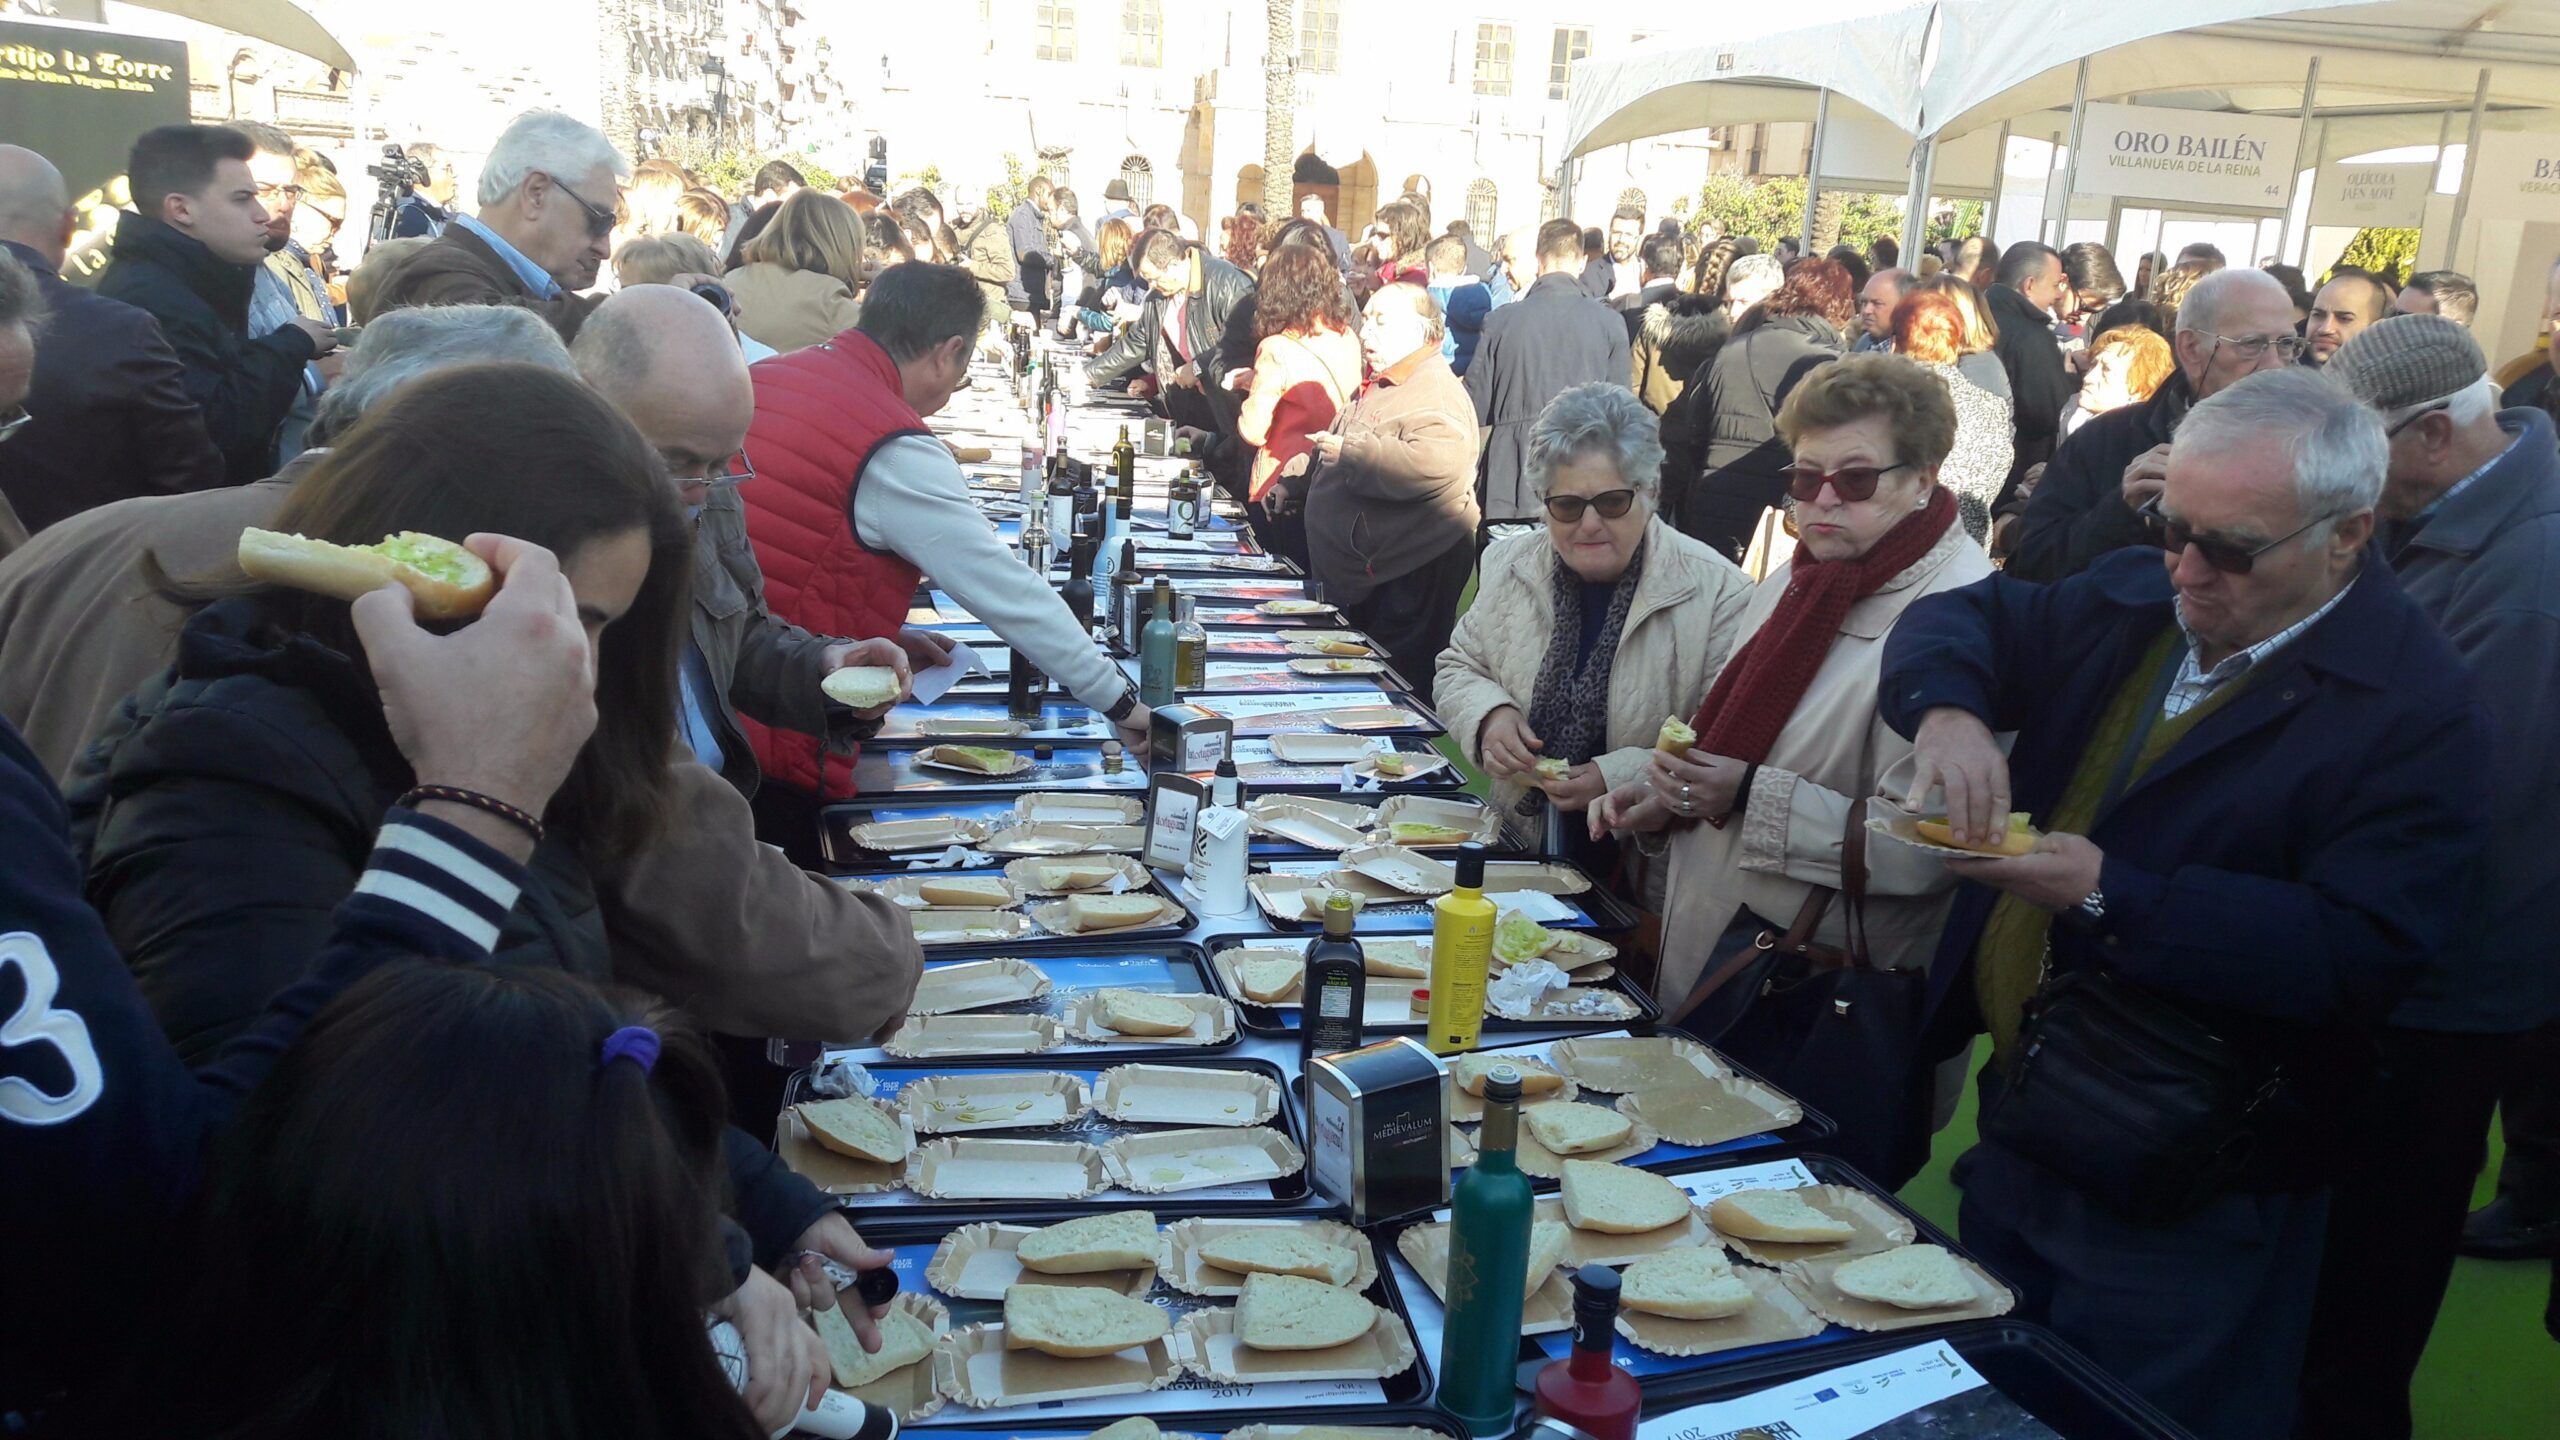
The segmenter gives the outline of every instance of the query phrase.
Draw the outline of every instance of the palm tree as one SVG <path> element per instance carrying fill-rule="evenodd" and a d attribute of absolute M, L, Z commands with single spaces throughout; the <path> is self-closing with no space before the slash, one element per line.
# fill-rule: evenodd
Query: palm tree
<path fill-rule="evenodd" d="M 1295 0 L 1266 0 L 1267 33 L 1265 70 L 1266 108 L 1263 204 L 1268 223 L 1276 225 L 1293 214 L 1295 75 L 1297 51 Z"/>

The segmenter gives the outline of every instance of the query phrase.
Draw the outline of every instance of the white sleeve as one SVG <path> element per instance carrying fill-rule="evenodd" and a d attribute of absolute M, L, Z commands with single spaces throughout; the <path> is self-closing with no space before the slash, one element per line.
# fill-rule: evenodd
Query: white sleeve
<path fill-rule="evenodd" d="M 895 552 L 926 571 L 931 580 L 1084 704 L 1098 711 L 1108 710 L 1132 688 L 1123 673 L 1080 628 L 1055 589 L 1003 543 L 968 494 L 965 477 L 942 442 L 925 436 L 901 436 L 883 443 L 866 466 L 852 505 L 858 540 L 873 549 Z"/>

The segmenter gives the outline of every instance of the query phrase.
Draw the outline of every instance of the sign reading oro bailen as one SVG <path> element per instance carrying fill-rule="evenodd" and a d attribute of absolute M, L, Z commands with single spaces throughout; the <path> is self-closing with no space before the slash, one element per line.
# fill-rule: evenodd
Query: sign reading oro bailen
<path fill-rule="evenodd" d="M 2080 194 L 2148 201 L 2193 210 L 2280 210 L 2289 202 L 2300 124 L 2293 118 L 2101 103 L 2087 105 L 2082 130 L 2083 154 L 2077 167 L 2076 188 Z"/>

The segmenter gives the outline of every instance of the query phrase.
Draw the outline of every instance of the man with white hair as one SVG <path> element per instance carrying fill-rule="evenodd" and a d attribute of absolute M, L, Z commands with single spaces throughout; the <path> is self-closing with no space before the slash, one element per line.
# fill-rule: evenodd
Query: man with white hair
<path fill-rule="evenodd" d="M 1979 1021 L 1993 1042 L 1960 1214 L 1962 1240 L 2019 1291 L 2018 1317 L 2049 1326 L 2205 1440 L 2266 1440 L 2291 1434 L 2332 1186 L 2365 1145 L 2375 1027 L 2456 936 L 2470 874 L 2488 831 L 2491 725 L 2460 655 L 2370 545 L 2391 444 L 2374 412 L 2318 373 L 2292 367 L 2230 384 L 2187 414 L 2147 514 L 2161 540 L 2048 586 L 2000 575 L 1912 604 L 1885 643 L 1878 714 L 1916 747 L 1905 802 L 1945 813 L 1960 845 L 1995 842 L 2023 811 L 2044 831 L 2027 855 L 1948 861 L 1961 879 L 1927 980 L 1934 1035 L 1959 1045 Z"/>
<path fill-rule="evenodd" d="M 2030 580 L 2056 580 L 2079 572 L 2108 551 L 2151 544 L 2152 538 L 2138 512 L 2161 493 L 2171 438 L 2190 408 L 2252 373 L 2295 364 L 2306 345 L 2296 333 L 2292 300 L 2281 282 L 2257 268 L 2219 269 L 2196 283 L 2179 307 L 2172 347 L 2177 369 L 2148 400 L 2108 412 L 2080 427 L 2056 449 L 2020 518 L 2006 573 Z"/>
<path fill-rule="evenodd" d="M 434 242 L 406 261 L 382 289 L 379 310 L 442 304 L 505 304 L 531 309 L 568 340 L 601 298 L 575 294 L 594 283 L 600 265 L 608 256 L 624 179 L 633 166 L 600 131 L 558 111 L 531 111 L 519 117 L 500 135 L 479 172 L 477 214 L 455 216 Z"/>
<path fill-rule="evenodd" d="M 2410 1384 L 2444 1294 L 2494 1106 L 2555 1083 L 2550 1024 L 2560 1016 L 2560 968 L 2551 964 L 2550 937 L 2560 931 L 2560 854 L 2543 833 L 2560 795 L 2560 457 L 2551 420 L 2539 409 L 2500 410 L 2485 356 L 2469 330 L 2452 317 L 2416 314 L 2378 320 L 2336 350 L 2326 373 L 2379 412 L 2390 444 L 2380 551 L 2416 603 L 2435 618 L 2477 677 L 2497 735 L 2478 766 L 2491 778 L 2490 845 L 2466 895 L 2459 935 L 2392 1011 L 2380 1039 L 2383 1076 L 2361 1108 L 2360 1158 L 2334 1196 L 2297 1435 L 2348 1439 L 2411 1436 Z M 2502 1185 L 2511 1203 L 2536 1197 Z"/>
<path fill-rule="evenodd" d="M 1738 322 L 1745 313 L 1777 291 L 1784 282 L 1784 268 L 1776 256 L 1759 251 L 1733 260 L 1726 274 L 1726 311 L 1728 320 Z"/>

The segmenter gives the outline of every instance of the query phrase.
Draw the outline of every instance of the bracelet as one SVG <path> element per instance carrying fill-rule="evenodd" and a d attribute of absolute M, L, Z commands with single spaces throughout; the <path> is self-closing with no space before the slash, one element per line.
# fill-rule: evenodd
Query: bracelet
<path fill-rule="evenodd" d="M 1737 786 L 1734 798 L 1728 813 L 1739 813 L 1746 809 L 1748 804 L 1760 765 L 1758 762 L 1747 762 L 1743 777 Z"/>
<path fill-rule="evenodd" d="M 508 822 L 525 832 L 538 844 L 546 837 L 543 822 L 533 814 L 483 793 L 458 787 L 434 784 L 419 784 L 400 796 L 396 803 L 403 808 L 414 808 L 419 801 L 441 801 L 479 810 Z"/>

